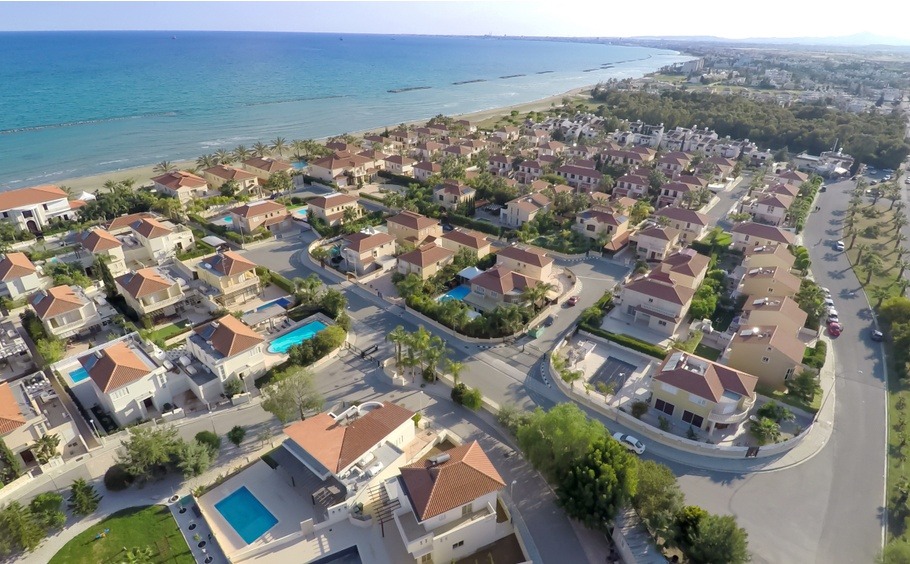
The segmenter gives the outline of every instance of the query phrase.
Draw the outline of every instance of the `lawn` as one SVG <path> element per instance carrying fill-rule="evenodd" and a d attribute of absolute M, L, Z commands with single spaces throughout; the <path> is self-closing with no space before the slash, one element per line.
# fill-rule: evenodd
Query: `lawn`
<path fill-rule="evenodd" d="M 823 394 L 818 392 L 811 403 L 807 403 L 801 399 L 790 395 L 785 391 L 775 390 L 758 384 L 755 389 L 757 393 L 773 399 L 777 401 L 797 408 L 812 414 L 817 413 L 820 408 Z"/>
<path fill-rule="evenodd" d="M 153 331 L 149 334 L 149 339 L 153 341 L 159 339 L 165 341 L 170 338 L 186 332 L 190 330 L 189 322 L 185 320 L 181 320 L 171 324 L 167 325 Z"/>
<path fill-rule="evenodd" d="M 860 283 L 865 287 L 874 306 L 876 301 L 871 294 L 871 288 L 887 288 L 893 296 L 900 293 L 897 282 L 900 269 L 898 265 L 900 245 L 895 237 L 896 231 L 892 225 L 894 210 L 888 210 L 890 201 L 881 201 L 875 206 L 863 205 L 855 216 L 856 236 L 845 236 L 846 252 L 849 262 L 853 265 Z M 857 265 L 857 259 L 863 261 L 863 257 L 870 253 L 875 253 L 881 258 L 884 268 L 869 275 L 863 264 Z M 867 213 L 874 213 L 875 217 L 870 217 Z"/>
<path fill-rule="evenodd" d="M 710 360 L 715 361 L 719 358 L 722 353 L 722 351 L 699 343 L 694 350 L 694 354 L 703 358 Z"/>
<path fill-rule="evenodd" d="M 113 514 L 96 525 L 91 527 L 70 541 L 50 560 L 51 564 L 95 564 L 121 561 L 124 556 L 123 547 L 129 549 L 147 547 L 151 547 L 153 555 L 151 562 L 158 564 L 171 563 L 194 564 L 195 560 L 189 548 L 168 508 L 163 505 L 129 508 Z M 103 539 L 95 537 L 106 529 L 110 529 Z"/>

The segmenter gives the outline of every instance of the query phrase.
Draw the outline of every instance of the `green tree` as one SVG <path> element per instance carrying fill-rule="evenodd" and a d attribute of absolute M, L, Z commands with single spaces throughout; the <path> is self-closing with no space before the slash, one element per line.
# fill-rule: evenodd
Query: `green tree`
<path fill-rule="evenodd" d="M 64 357 L 66 348 L 64 342 L 56 339 L 39 339 L 36 343 L 36 349 L 39 354 L 46 364 L 52 364 L 60 360 Z"/>
<path fill-rule="evenodd" d="M 177 435 L 177 430 L 173 427 L 132 427 L 128 429 L 129 436 L 122 444 L 122 448 L 118 453 L 117 462 L 127 473 L 140 480 L 147 480 L 157 471 L 164 468 L 171 460 L 182 442 Z"/>
<path fill-rule="evenodd" d="M 158 163 L 153 167 L 153 172 L 160 174 L 163 174 L 174 171 L 177 169 L 176 165 L 170 161 L 165 160 Z"/>
<path fill-rule="evenodd" d="M 270 175 L 269 179 L 265 183 L 265 187 L 270 191 L 274 193 L 282 194 L 290 192 L 293 186 L 293 180 L 290 174 L 286 171 L 279 171 Z"/>
<path fill-rule="evenodd" d="M 664 539 L 671 539 L 676 514 L 683 508 L 684 496 L 680 489 L 675 476 L 668 466 L 652 461 L 643 460 L 638 462 L 638 472 L 637 489 L 632 499 L 632 503 L 639 516 L 650 531 Z"/>
<path fill-rule="evenodd" d="M 219 191 L 221 196 L 228 197 L 233 197 L 238 193 L 240 188 L 238 182 L 232 179 L 226 181 L 220 186 Z"/>
<path fill-rule="evenodd" d="M 780 425 L 771 418 L 763 417 L 749 423 L 749 431 L 761 446 L 769 442 L 776 442 L 780 437 Z"/>
<path fill-rule="evenodd" d="M 767 418 L 778 423 L 785 421 L 792 421 L 795 419 L 795 415 L 786 407 L 773 400 L 771 400 L 758 409 L 756 413 L 759 418 Z"/>
<path fill-rule="evenodd" d="M 456 403 L 464 406 L 475 411 L 481 407 L 482 403 L 482 396 L 480 390 L 476 388 L 470 388 L 463 383 L 458 383 L 453 388 L 451 394 L 451 399 Z"/>
<path fill-rule="evenodd" d="M 211 431 L 200 431 L 195 435 L 194 440 L 199 443 L 206 445 L 212 455 L 212 459 L 216 458 L 221 445 L 221 438 L 215 433 Z"/>
<path fill-rule="evenodd" d="M 588 527 L 600 530 L 606 530 L 621 507 L 635 495 L 637 486 L 637 462 L 629 452 L 616 441 L 605 437 L 600 437 L 579 460 L 573 461 L 559 479 L 557 493 L 559 503 L 565 510 L 568 516 L 579 520 Z"/>
<path fill-rule="evenodd" d="M 153 549 L 149 546 L 143 547 L 134 547 L 127 550 L 123 555 L 123 559 L 120 564 L 152 564 L 155 562 Z"/>
<path fill-rule="evenodd" d="M 270 384 L 262 389 L 262 408 L 276 416 L 283 424 L 298 419 L 305 419 L 306 412 L 321 409 L 324 401 L 316 389 L 313 373 L 305 368 L 295 368 L 281 375 Z"/>
<path fill-rule="evenodd" d="M 466 367 L 464 363 L 456 361 L 450 359 L 446 359 L 445 367 L 447 372 L 451 375 L 455 383 L 458 384 L 460 379 L 460 375 Z"/>
<path fill-rule="evenodd" d="M 198 168 L 202 169 L 206 169 L 214 167 L 218 162 L 218 157 L 214 154 L 208 154 L 200 156 L 196 160 L 196 164 Z"/>
<path fill-rule="evenodd" d="M 29 504 L 29 510 L 39 526 L 44 530 L 61 528 L 65 523 L 67 517 L 61 510 L 63 499 L 62 495 L 55 492 L 46 492 L 37 495 Z"/>
<path fill-rule="evenodd" d="M 863 257 L 861 264 L 867 273 L 867 277 L 865 281 L 865 285 L 869 284 L 872 276 L 881 272 L 884 267 L 884 263 L 882 259 L 878 254 L 870 252 Z"/>
<path fill-rule="evenodd" d="M 227 397 L 231 398 L 243 392 L 244 391 L 244 387 L 243 383 L 240 378 L 235 377 L 225 381 L 224 384 L 224 392 Z"/>
<path fill-rule="evenodd" d="M 333 288 L 328 288 L 323 294 L 320 300 L 322 307 L 330 317 L 337 320 L 340 315 L 344 312 L 347 305 L 347 298 L 339 291 Z"/>
<path fill-rule="evenodd" d="M 735 517 L 726 515 L 718 515 L 708 514 L 699 520 L 693 539 L 683 550 L 690 561 L 694 563 L 710 563 L 743 564 L 750 560 L 746 531 L 738 525 Z"/>
<path fill-rule="evenodd" d="M 568 467 L 573 461 L 581 458 L 595 442 L 605 436 L 607 430 L 597 421 L 589 419 L 581 409 L 573 403 L 560 403 L 547 412 L 539 408 L 530 414 L 526 424 L 519 428 L 516 436 L 519 445 L 529 462 L 551 481 L 555 481 Z"/>
<path fill-rule="evenodd" d="M 212 452 L 208 446 L 197 441 L 187 441 L 179 440 L 174 448 L 172 455 L 176 462 L 176 466 L 182 471 L 184 478 L 188 479 L 202 474 L 210 467 L 213 456 Z"/>
<path fill-rule="evenodd" d="M 58 455 L 58 449 L 61 440 L 59 435 L 55 434 L 45 434 L 38 439 L 32 449 L 33 453 L 40 464 L 47 464 L 47 462 Z"/>
<path fill-rule="evenodd" d="M 93 485 L 89 483 L 83 478 L 78 478 L 71 485 L 70 496 L 68 500 L 68 507 L 75 515 L 84 516 L 91 514 L 97 509 L 102 497 L 96 491 Z"/>
<path fill-rule="evenodd" d="M 801 399 L 809 404 L 813 401 L 816 394 L 821 392 L 821 387 L 819 383 L 817 373 L 811 370 L 806 369 L 800 371 L 793 377 L 787 380 L 785 383 L 789 394 Z"/>
<path fill-rule="evenodd" d="M 247 159 L 252 156 L 252 151 L 244 146 L 240 145 L 235 148 L 231 154 L 232 161 L 242 161 Z"/>
<path fill-rule="evenodd" d="M 279 136 L 274 139 L 271 143 L 270 149 L 274 152 L 283 157 L 284 152 L 288 150 L 288 144 L 286 139 Z"/>
<path fill-rule="evenodd" d="M 233 427 L 227 434 L 228 439 L 236 446 L 239 447 L 246 435 L 246 431 L 244 427 L 238 425 Z"/>
<path fill-rule="evenodd" d="M 910 541 L 903 539 L 895 539 L 886 544 L 881 554 L 877 559 L 877 564 L 910 564 Z"/>
<path fill-rule="evenodd" d="M 323 285 L 322 281 L 316 273 L 312 273 L 305 278 L 295 277 L 293 281 L 295 289 L 295 293 L 302 303 L 307 304 L 311 304 L 315 302 Z"/>
<path fill-rule="evenodd" d="M 32 552 L 38 547 L 46 535 L 46 530 L 42 529 L 41 525 L 30 510 L 22 505 L 17 501 L 12 501 L 0 511 L 0 555 L 7 556 L 15 552 L 24 551 Z"/>
<path fill-rule="evenodd" d="M 386 335 L 386 340 L 394 343 L 396 352 L 396 366 L 400 367 L 402 359 L 402 347 L 408 336 L 407 331 L 400 325 Z"/>

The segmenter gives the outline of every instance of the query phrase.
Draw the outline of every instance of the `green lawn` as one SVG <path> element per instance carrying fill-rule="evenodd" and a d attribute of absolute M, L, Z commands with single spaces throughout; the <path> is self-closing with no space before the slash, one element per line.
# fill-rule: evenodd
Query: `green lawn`
<path fill-rule="evenodd" d="M 755 389 L 757 393 L 773 399 L 777 401 L 803 410 L 811 414 L 817 413 L 821 406 L 822 397 L 822 393 L 817 394 L 810 405 L 801 399 L 786 393 L 786 391 L 775 390 L 758 384 Z"/>
<path fill-rule="evenodd" d="M 170 338 L 186 332 L 190 330 L 189 322 L 185 320 L 181 320 L 171 324 L 167 325 L 151 332 L 148 339 L 152 340 L 159 339 L 166 340 Z"/>
<path fill-rule="evenodd" d="M 151 562 L 158 564 L 170 563 L 194 564 L 195 560 L 175 521 L 167 507 L 158 505 L 131 508 L 115 513 L 71 540 L 50 560 L 51 564 L 103 564 L 120 562 L 124 555 L 123 547 L 129 549 L 145 547 L 151 547 L 153 555 Z M 106 529 L 110 529 L 104 538 L 96 539 L 97 535 Z"/>
<path fill-rule="evenodd" d="M 694 354 L 703 358 L 710 360 L 715 361 L 719 358 L 722 353 L 720 350 L 704 345 L 700 343 L 694 350 Z"/>
<path fill-rule="evenodd" d="M 873 288 L 879 287 L 888 288 L 892 295 L 899 295 L 899 288 L 896 283 L 900 268 L 897 264 L 899 259 L 898 246 L 894 237 L 896 232 L 892 225 L 894 210 L 888 210 L 891 201 L 881 199 L 876 206 L 861 205 L 861 210 L 868 208 L 876 210 L 880 215 L 874 218 L 866 217 L 861 211 L 855 215 L 857 236 L 854 241 L 853 236 L 845 236 L 845 242 L 848 247 L 846 251 L 849 262 L 853 265 L 858 279 L 868 292 Z M 862 251 L 863 255 L 874 252 L 880 256 L 884 265 L 884 269 L 873 273 L 871 277 L 864 267 L 856 264 L 858 256 L 861 260 L 860 253 L 861 245 L 865 247 Z M 877 236 L 871 236 L 875 229 L 879 230 Z"/>

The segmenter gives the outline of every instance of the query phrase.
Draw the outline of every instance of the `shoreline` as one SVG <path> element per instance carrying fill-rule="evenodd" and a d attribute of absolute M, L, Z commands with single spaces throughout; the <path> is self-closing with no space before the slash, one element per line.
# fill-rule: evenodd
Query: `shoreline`
<path fill-rule="evenodd" d="M 87 191 L 92 192 L 102 191 L 104 183 L 109 180 L 119 182 L 130 179 L 136 180 L 136 187 L 148 184 L 149 180 L 158 174 L 153 171 L 155 163 L 142 166 L 134 167 L 90 175 L 70 178 L 52 182 L 57 186 L 65 186 L 77 192 Z M 481 122 L 493 117 L 507 115 L 511 112 L 517 110 L 521 113 L 544 110 L 550 108 L 551 103 L 561 103 L 562 98 L 578 96 L 587 91 L 593 89 L 596 84 L 572 89 L 562 93 L 527 102 L 450 116 L 454 119 L 467 119 L 473 122 Z M 383 127 L 369 129 L 352 132 L 349 134 L 360 137 L 367 133 L 392 129 L 400 124 L 390 124 Z M 178 169 L 194 168 L 196 163 L 195 159 L 172 161 Z M 418 119 L 404 123 L 408 125 L 424 125 L 430 117 L 423 119 Z M 321 143 L 333 136 L 315 139 Z M 342 131 L 335 135 L 342 135 Z"/>

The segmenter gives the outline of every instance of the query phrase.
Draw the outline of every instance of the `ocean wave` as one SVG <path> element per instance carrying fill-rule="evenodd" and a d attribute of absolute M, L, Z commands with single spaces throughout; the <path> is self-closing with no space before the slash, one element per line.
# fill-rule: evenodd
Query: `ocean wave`
<path fill-rule="evenodd" d="M 56 123 L 5 129 L 0 130 L 0 134 L 11 134 L 61 128 L 120 121 L 153 117 L 175 117 L 180 113 L 172 110 L 167 112 L 152 112 L 104 118 L 96 118 Z"/>
<path fill-rule="evenodd" d="M 242 105 L 249 107 L 280 104 L 304 101 L 323 100 L 341 98 L 349 97 L 349 95 L 329 95 L 327 96 L 307 97 L 303 97 L 272 101 L 265 101 L 249 102 Z"/>
<path fill-rule="evenodd" d="M 418 90 L 423 90 L 430 89 L 433 87 L 427 86 L 418 86 L 414 87 L 407 87 L 387 90 L 388 93 L 400 93 Z"/>
<path fill-rule="evenodd" d="M 128 159 L 116 159 L 118 160 L 106 161 L 98 163 L 98 166 L 102 166 L 111 164 L 115 164 L 128 161 Z"/>

